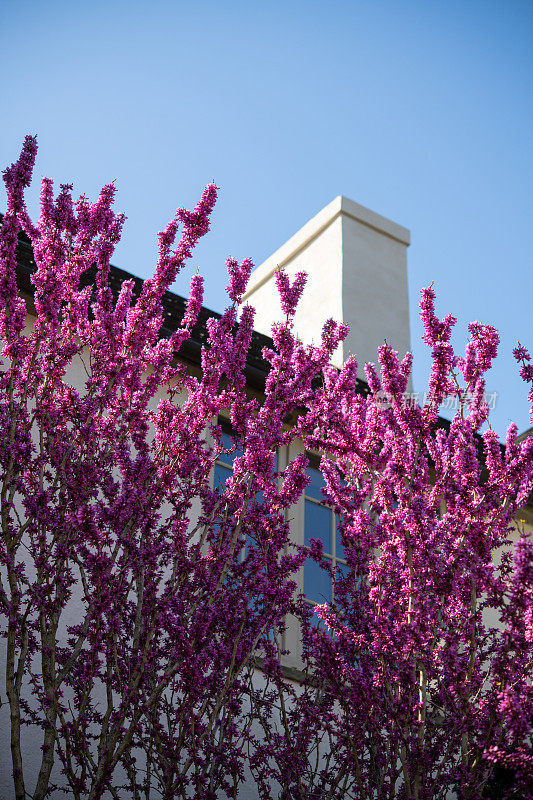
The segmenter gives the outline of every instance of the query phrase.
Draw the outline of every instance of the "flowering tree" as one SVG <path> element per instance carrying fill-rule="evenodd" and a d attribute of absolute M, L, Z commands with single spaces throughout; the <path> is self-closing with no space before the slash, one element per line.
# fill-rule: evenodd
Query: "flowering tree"
<path fill-rule="evenodd" d="M 60 780 L 73 796 L 94 798 L 126 788 L 131 797 L 152 790 L 166 797 L 215 797 L 220 790 L 233 796 L 242 778 L 245 726 L 240 724 L 243 700 L 239 676 L 253 657 L 272 658 L 273 647 L 266 633 L 283 624 L 295 586 L 292 577 L 303 556 L 286 552 L 289 531 L 285 513 L 303 489 L 304 459 L 296 459 L 281 473 L 275 472 L 275 450 L 297 435 L 282 422 L 302 404 L 313 379 L 327 363 L 345 330 L 331 322 L 326 326 L 322 347 L 304 351 L 284 324 L 275 330 L 276 351 L 265 354 L 272 364 L 262 405 L 246 395 L 244 366 L 253 326 L 253 309 L 244 306 L 238 327 L 235 316 L 253 264 L 228 261 L 230 306 L 220 320 L 209 320 L 209 342 L 203 353 L 201 378 L 193 377 L 176 360 L 177 350 L 190 333 L 202 304 L 202 279 L 195 275 L 181 329 L 161 341 L 162 296 L 208 227 L 217 187 L 209 185 L 193 213 L 181 208 L 159 238 L 159 258 L 153 279 L 145 281 L 139 298 L 132 304 L 132 283 L 125 283 L 116 299 L 109 288 L 109 261 L 125 219 L 112 211 L 114 186 L 106 186 L 93 206 L 83 197 L 73 203 L 70 186 L 62 186 L 55 200 L 51 180 L 43 179 L 40 218 L 34 225 L 24 205 L 24 188 L 30 183 L 37 142 L 28 136 L 19 161 L 3 173 L 9 199 L 0 238 L 0 333 L 3 340 L 0 410 L 4 435 L 0 446 L 2 521 L 0 602 L 7 661 L 5 690 L 10 712 L 13 777 L 16 799 L 46 797 Z M 35 253 L 35 323 L 25 330 L 27 308 L 17 291 L 15 250 L 20 225 L 29 236 Z M 227 448 L 217 421 L 220 411 L 230 418 L 241 452 L 224 487 L 212 488 L 213 463 Z M 42 753 L 31 785 L 23 745 L 25 725 L 42 729 Z M 80 277 L 96 263 L 96 284 L 80 290 Z M 295 303 L 301 288 L 286 286 L 287 302 Z M 71 378 L 74 368 L 83 369 L 83 380 L 77 389 Z"/>
<path fill-rule="evenodd" d="M 24 202 L 36 152 L 36 141 L 28 136 L 19 161 L 3 173 L 9 199 L 0 236 L 0 335 L 3 341 L 0 404 L 4 436 L 0 444 L 1 485 L 0 606 L 5 652 L 13 779 L 16 798 L 40 800 L 63 788 L 75 797 L 236 797 L 248 762 L 263 798 L 442 798 L 453 786 L 467 798 L 480 797 L 496 763 L 510 762 L 524 784 L 531 772 L 527 741 L 532 713 L 533 570 L 531 544 L 524 535 L 496 570 L 493 557 L 504 546 L 512 520 L 532 487 L 532 440 L 519 443 L 511 426 L 504 455 L 492 431 L 476 436 L 487 417 L 483 376 L 496 352 L 495 331 L 475 323 L 464 360 L 454 355 L 449 340 L 453 320 L 434 317 L 432 289 L 422 293 L 426 340 L 435 355 L 429 398 L 423 409 L 402 402 L 411 366 L 386 345 L 380 351 L 381 377 L 368 365 L 369 397 L 358 395 L 354 358 L 338 373 L 327 364 L 347 329 L 328 321 L 320 348 L 304 348 L 294 334 L 292 319 L 306 278 L 276 274 L 285 321 L 273 328 L 274 350 L 263 352 L 271 367 L 261 401 L 247 394 L 244 371 L 254 312 L 246 305 L 236 318 L 253 264 L 228 260 L 230 306 L 220 319 L 210 319 L 199 376 L 192 375 L 176 358 L 202 307 L 202 279 L 195 275 L 181 328 L 160 340 L 163 295 L 208 227 L 217 187 L 208 186 L 194 212 L 181 209 L 159 238 L 159 257 L 153 279 L 145 281 L 137 300 L 128 281 L 115 298 L 109 284 L 110 260 L 124 221 L 112 210 L 114 186 L 104 187 L 96 203 L 72 199 L 72 186 L 62 186 L 55 199 L 51 181 L 43 179 L 40 219 L 32 223 Z M 335 576 L 335 604 L 320 609 L 325 629 L 313 629 L 308 608 L 295 594 L 295 574 L 309 556 L 328 568 L 317 541 L 309 551 L 291 545 L 287 520 L 306 483 L 304 455 L 278 470 L 276 451 L 296 439 L 324 454 L 325 498 L 339 513 L 349 572 Z M 301 616 L 305 649 L 301 684 L 296 691 L 283 675 L 279 642 L 288 613 Z M 34 308 L 27 309 L 16 285 L 16 246 L 20 226 L 30 238 L 36 258 Z M 448 432 L 436 426 L 439 403 L 452 393 L 462 406 Z M 219 456 L 232 461 L 231 477 L 213 489 L 213 469 Z M 26 759 L 25 735 L 39 731 L 37 768 Z M 517 349 L 525 380 L 532 378 L 528 353 Z M 80 289 L 86 270 L 96 265 L 96 281 Z M 229 439 L 219 424 L 220 414 L 232 423 Z M 36 318 L 25 328 L 28 311 Z"/>
<path fill-rule="evenodd" d="M 478 435 L 488 417 L 484 376 L 497 352 L 498 336 L 493 328 L 473 322 L 464 359 L 454 354 L 449 338 L 456 319 L 435 317 L 433 288 L 423 290 L 420 304 L 426 343 L 432 348 L 433 362 L 427 402 L 422 408 L 405 402 L 412 356 L 401 361 L 389 345 L 379 348 L 380 377 L 372 363 L 366 366 L 369 396 L 355 395 L 356 360 L 348 359 L 341 372 L 326 368 L 324 384 L 296 427 L 307 446 L 323 453 L 324 499 L 337 511 L 349 571 L 333 575 L 335 604 L 318 607 L 326 631 L 305 624 L 306 660 L 304 688 L 294 691 L 279 672 L 272 671 L 264 700 L 257 698 L 256 715 L 263 722 L 252 761 L 264 799 L 269 797 L 273 777 L 281 787 L 281 798 L 328 798 L 444 800 L 453 789 L 463 800 L 494 796 L 494 764 L 510 768 L 513 780 L 508 797 L 533 797 L 533 753 L 531 739 L 533 716 L 533 541 L 518 525 L 511 548 L 512 522 L 531 491 L 533 474 L 533 438 L 518 443 L 516 425 L 510 425 L 504 450 L 491 428 Z M 448 430 L 438 424 L 437 410 L 445 397 L 452 395 L 460 407 Z M 520 345 L 515 351 L 524 381 L 533 381 L 529 352 Z M 331 572 L 330 562 L 322 557 L 322 541 L 313 541 L 310 556 Z"/>

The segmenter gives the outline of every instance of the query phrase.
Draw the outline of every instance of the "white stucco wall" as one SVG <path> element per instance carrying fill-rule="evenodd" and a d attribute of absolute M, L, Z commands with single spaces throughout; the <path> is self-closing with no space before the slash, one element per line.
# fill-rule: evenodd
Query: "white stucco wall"
<path fill-rule="evenodd" d="M 344 343 L 344 358 L 351 352 L 357 354 L 360 366 L 370 361 L 376 362 L 378 348 L 385 340 L 397 350 L 401 357 L 410 349 L 409 305 L 407 279 L 407 247 L 409 243 L 409 232 L 381 218 L 374 220 L 366 214 L 364 219 L 358 205 L 342 197 L 342 320 L 350 326 L 350 332 Z"/>
<path fill-rule="evenodd" d="M 348 338 L 336 351 L 333 361 L 339 367 L 351 352 L 358 355 L 360 376 L 364 377 L 363 364 L 376 361 L 378 347 L 386 340 L 403 356 L 410 346 L 409 312 L 407 278 L 407 248 L 411 238 L 408 230 L 344 197 L 338 196 L 312 219 L 252 273 L 246 298 L 256 309 L 255 329 L 269 335 L 272 323 L 283 317 L 275 284 L 275 271 L 282 266 L 292 281 L 297 271 L 305 271 L 308 275 L 307 285 L 295 317 L 296 331 L 306 344 L 318 344 L 324 322 L 329 318 L 346 323 L 351 327 Z"/>

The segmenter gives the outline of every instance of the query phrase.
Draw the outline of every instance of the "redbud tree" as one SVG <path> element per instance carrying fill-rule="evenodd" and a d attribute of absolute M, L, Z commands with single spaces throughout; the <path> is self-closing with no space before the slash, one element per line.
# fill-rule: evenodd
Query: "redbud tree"
<path fill-rule="evenodd" d="M 138 298 L 127 281 L 115 297 L 109 283 L 110 261 L 125 219 L 113 211 L 114 185 L 105 186 L 94 205 L 64 184 L 55 197 L 51 180 L 43 179 L 39 220 L 31 221 L 24 199 L 36 155 L 36 139 L 27 137 L 19 160 L 4 172 L 8 204 L 0 234 L 0 334 L 3 344 L 0 372 L 1 470 L 0 610 L 6 667 L 2 701 L 8 708 L 14 797 L 38 800 L 64 791 L 75 798 L 128 797 L 198 798 L 235 797 L 251 773 L 263 798 L 444 798 L 450 789 L 468 798 L 482 797 L 496 764 L 509 763 L 524 788 L 531 775 L 530 730 L 532 714 L 533 562 L 531 541 L 521 535 L 513 553 L 506 545 L 515 516 L 532 488 L 533 440 L 519 441 L 512 425 L 503 452 L 492 430 L 479 435 L 487 417 L 483 377 L 497 351 L 494 329 L 474 323 L 464 359 L 449 344 L 453 318 L 436 319 L 431 288 L 422 294 L 422 314 L 434 364 L 427 403 L 421 409 L 404 403 L 411 365 L 386 345 L 379 351 L 380 373 L 367 365 L 368 396 L 359 393 L 355 358 L 338 372 L 327 365 L 347 328 L 328 321 L 319 347 L 304 347 L 293 331 L 293 317 L 306 277 L 276 275 L 285 321 L 272 328 L 273 347 L 262 353 L 270 367 L 261 398 L 248 392 L 244 370 L 253 328 L 253 309 L 241 303 L 253 263 L 227 261 L 229 306 L 222 316 L 208 321 L 208 337 L 197 373 L 179 361 L 179 348 L 189 337 L 202 305 L 202 278 L 194 275 L 184 318 L 169 338 L 161 338 L 163 297 L 208 227 L 217 187 L 208 185 L 194 211 L 180 210 L 159 237 L 159 256 L 153 278 L 144 282 Z M 308 550 L 290 542 L 289 517 L 306 484 L 306 457 L 299 456 L 280 469 L 275 453 L 297 440 L 323 456 L 324 500 L 338 512 L 348 571 L 334 576 L 335 602 L 318 610 L 325 624 L 318 631 L 296 589 L 296 576 L 308 556 L 329 569 L 318 540 Z M 298 687 L 285 678 L 280 643 L 288 615 L 299 616 L 305 650 Z M 28 307 L 16 288 L 16 246 L 21 227 L 31 241 L 35 257 L 33 307 Z M 438 406 L 449 394 L 458 398 L 460 409 L 448 431 L 438 426 Z M 233 459 L 233 473 L 223 486 L 213 487 L 213 466 L 220 456 Z M 533 377 L 526 349 L 516 350 L 526 382 Z M 229 440 L 219 424 L 220 415 L 232 422 Z M 96 279 L 83 288 L 89 268 L 96 269 Z M 37 745 L 28 753 L 28 735 Z"/>
<path fill-rule="evenodd" d="M 323 495 L 339 516 L 348 570 L 333 572 L 320 539 L 312 541 L 309 555 L 332 574 L 335 603 L 317 607 L 325 626 L 318 629 L 304 623 L 305 667 L 301 686 L 295 689 L 274 670 L 262 695 L 256 694 L 255 715 L 260 722 L 252 762 L 262 797 L 269 798 L 273 779 L 281 787 L 279 798 L 330 798 L 426 800 L 502 798 L 504 784 L 494 781 L 495 765 L 507 777 L 508 797 L 533 798 L 533 541 L 515 519 L 531 492 L 533 469 L 533 438 L 518 442 L 516 426 L 510 424 L 504 448 L 491 428 L 480 433 L 488 418 L 484 376 L 497 353 L 498 335 L 492 327 L 472 322 L 465 357 L 455 355 L 450 340 L 454 317 L 436 318 L 433 288 L 423 289 L 420 304 L 425 343 L 432 349 L 433 363 L 426 403 L 422 408 L 406 401 L 411 365 L 410 353 L 402 361 L 387 343 L 379 349 L 380 374 L 372 363 L 366 365 L 369 395 L 356 394 L 357 361 L 351 357 L 340 371 L 326 367 L 323 381 L 295 426 L 308 447 L 322 453 Z M 458 411 L 447 429 L 436 414 L 445 397 L 457 398 Z M 533 381 L 530 354 L 521 345 L 513 352 L 526 382 Z"/>
<path fill-rule="evenodd" d="M 54 789 L 58 774 L 73 796 L 97 798 L 125 787 L 130 794 L 158 792 L 165 797 L 232 795 L 242 776 L 246 725 L 238 725 L 243 699 L 239 675 L 252 657 L 272 658 L 273 647 L 265 633 L 283 623 L 295 588 L 294 577 L 303 556 L 289 552 L 286 512 L 302 491 L 305 460 L 296 458 L 281 474 L 275 473 L 275 452 L 297 435 L 282 422 L 300 407 L 313 379 L 327 364 L 345 329 L 328 323 L 321 348 L 305 351 L 283 324 L 275 332 L 276 351 L 265 354 L 271 365 L 262 404 L 247 397 L 244 370 L 253 324 L 253 309 L 243 307 L 238 327 L 236 314 L 253 264 L 228 261 L 230 306 L 220 319 L 209 320 L 209 341 L 203 352 L 200 377 L 191 376 L 175 357 L 202 307 L 202 278 L 193 276 L 189 301 L 180 329 L 161 341 L 162 297 L 208 227 L 217 187 L 208 185 L 194 211 L 180 210 L 159 237 L 159 258 L 153 279 L 145 281 L 139 298 L 132 304 L 132 284 L 126 282 L 115 300 L 108 284 L 110 260 L 125 218 L 112 212 L 114 185 L 106 186 L 92 206 L 84 196 L 73 202 L 70 186 L 62 186 L 55 199 L 51 180 L 43 179 L 39 221 L 32 223 L 23 200 L 36 154 L 36 141 L 28 136 L 19 161 L 3 173 L 9 199 L 0 236 L 1 278 L 0 334 L 3 340 L 1 383 L 2 575 L 0 598 L 7 661 L 5 691 L 10 712 L 12 769 L 16 799 L 43 798 Z M 31 239 L 37 268 L 33 277 L 36 322 L 25 330 L 27 308 L 17 291 L 15 250 L 20 225 Z M 222 489 L 212 487 L 213 463 L 226 449 L 217 418 L 221 411 L 230 419 L 243 454 L 234 461 L 233 474 Z M 30 779 L 22 742 L 26 725 L 41 728 L 39 767 Z M 80 278 L 91 265 L 97 265 L 95 284 L 80 290 Z M 82 387 L 76 389 L 68 377 L 73 365 L 83 369 Z M 136 751 L 141 746 L 149 754 L 139 761 Z"/>

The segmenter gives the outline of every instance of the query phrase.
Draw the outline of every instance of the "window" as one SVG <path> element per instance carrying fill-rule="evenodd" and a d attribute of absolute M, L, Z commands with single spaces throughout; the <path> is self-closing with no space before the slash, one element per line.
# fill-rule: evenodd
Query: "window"
<path fill-rule="evenodd" d="M 311 481 L 305 492 L 304 537 L 305 546 L 309 546 L 311 539 L 320 540 L 323 545 L 323 554 L 335 575 L 339 573 L 346 575 L 348 570 L 344 555 L 344 549 L 338 527 L 338 517 L 325 502 L 320 488 L 325 487 L 325 482 L 319 469 L 317 459 L 308 455 L 312 463 L 305 472 Z M 310 557 L 304 564 L 304 594 L 307 602 L 312 606 L 326 602 L 330 603 L 334 602 L 334 590 L 331 575 Z M 316 615 L 315 620 L 317 624 L 321 624 Z"/>
<path fill-rule="evenodd" d="M 225 488 L 226 481 L 232 475 L 233 469 L 233 464 L 236 459 L 243 455 L 243 451 L 241 445 L 235 441 L 231 425 L 226 419 L 219 418 L 218 423 L 222 430 L 220 441 L 224 448 L 231 452 L 225 453 L 220 453 L 215 463 L 214 474 L 213 487 L 223 492 Z M 241 559 L 244 559 L 248 551 L 248 548 L 254 544 L 253 538 L 247 534 L 246 541 L 241 554 Z M 264 498 L 262 490 L 254 496 L 253 500 L 260 504 Z M 274 456 L 273 470 L 277 471 L 277 452 Z"/>
<path fill-rule="evenodd" d="M 221 442 L 225 449 L 232 451 L 228 453 L 220 453 L 215 463 L 214 476 L 214 488 L 218 488 L 221 492 L 224 490 L 225 484 L 228 477 L 232 474 L 234 461 L 243 454 L 242 448 L 236 444 L 231 434 L 231 427 L 229 423 L 224 420 L 220 419 L 219 423 L 222 429 Z"/>
<path fill-rule="evenodd" d="M 221 428 L 220 442 L 225 449 L 230 452 L 220 454 L 215 462 L 213 487 L 223 492 L 228 478 L 232 475 L 234 461 L 243 455 L 243 449 L 237 441 L 231 425 L 226 419 L 219 418 L 218 423 Z M 246 531 L 236 559 L 240 568 L 246 569 L 246 560 L 252 553 L 252 549 L 258 546 L 257 537 Z M 265 602 L 261 593 L 250 598 L 248 602 L 248 607 L 251 612 L 260 612 Z M 258 491 L 252 499 L 249 508 L 253 509 L 254 503 L 264 503 L 263 491 Z M 274 474 L 277 470 L 278 457 L 275 452 L 273 462 Z M 270 641 L 274 642 L 275 631 L 271 630 L 267 634 Z M 257 570 L 257 562 L 251 566 L 251 570 Z M 228 576 L 227 581 L 235 579 Z"/>
<path fill-rule="evenodd" d="M 224 448 L 230 452 L 227 453 L 221 452 L 215 462 L 214 471 L 213 487 L 221 492 L 224 492 L 227 479 L 232 475 L 234 461 L 244 453 L 241 446 L 235 442 L 232 432 L 231 423 L 219 417 L 218 423 L 222 430 L 220 438 L 221 443 Z M 239 561 L 244 560 L 248 544 L 247 540 L 240 552 Z"/>

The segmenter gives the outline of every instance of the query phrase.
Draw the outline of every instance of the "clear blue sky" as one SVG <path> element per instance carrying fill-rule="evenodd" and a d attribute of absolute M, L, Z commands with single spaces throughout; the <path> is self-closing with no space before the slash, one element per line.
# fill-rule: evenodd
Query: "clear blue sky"
<path fill-rule="evenodd" d="M 117 179 L 119 207 L 129 215 L 123 240 L 113 262 L 139 275 L 148 276 L 154 264 L 156 235 L 178 205 L 194 205 L 207 181 L 214 179 L 221 189 L 210 235 L 198 250 L 193 264 L 173 287 L 184 294 L 195 266 L 206 276 L 206 304 L 220 311 L 224 304 L 224 258 L 251 256 L 257 265 L 337 194 L 345 195 L 409 228 L 413 237 L 408 256 L 415 390 L 424 390 L 429 362 L 420 338 L 417 310 L 419 288 L 435 280 L 440 314 L 452 312 L 461 320 L 455 340 L 463 346 L 467 322 L 476 319 L 497 325 L 502 339 L 499 363 L 489 376 L 488 389 L 500 393 L 492 424 L 501 435 L 512 418 L 523 429 L 529 426 L 525 394 L 510 352 L 518 339 L 533 349 L 531 272 L 532 254 L 533 3 L 514 0 L 395 0 L 268 2 L 164 2 L 75 2 L 2 0 L 0 23 L 2 91 L 0 97 L 0 163 L 12 163 L 27 132 L 38 134 L 40 148 L 35 176 L 48 175 L 94 197 L 102 183 Z"/>

